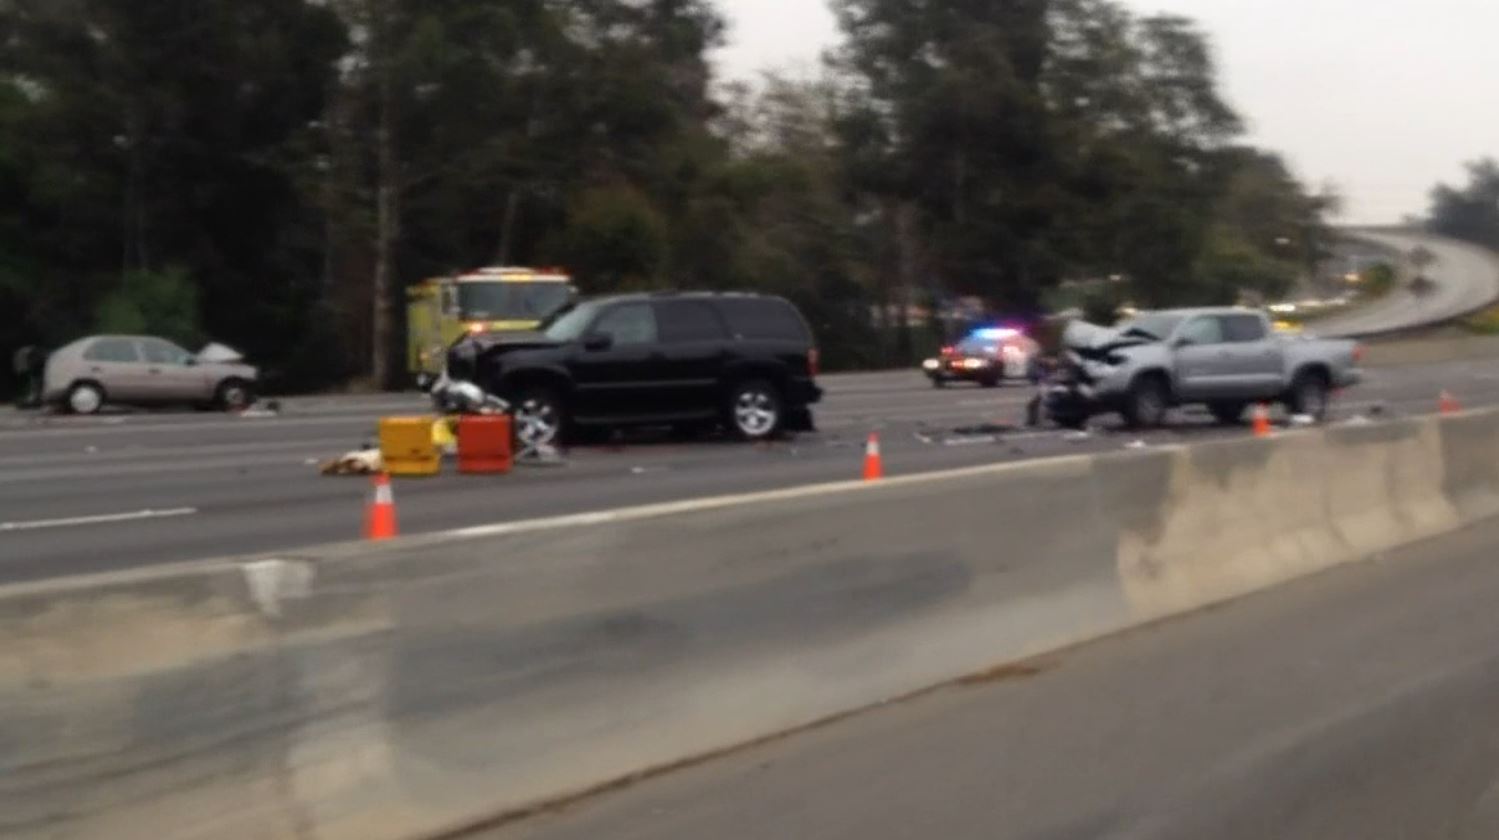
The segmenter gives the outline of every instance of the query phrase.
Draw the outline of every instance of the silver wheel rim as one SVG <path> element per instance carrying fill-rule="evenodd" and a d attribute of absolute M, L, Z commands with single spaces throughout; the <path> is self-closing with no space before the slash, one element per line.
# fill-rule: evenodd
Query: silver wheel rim
<path fill-rule="evenodd" d="M 89 414 L 98 410 L 101 406 L 102 401 L 100 393 L 96 389 L 89 387 L 82 387 L 74 390 L 71 395 L 69 401 L 70 406 L 76 413 Z"/>
<path fill-rule="evenodd" d="M 226 387 L 223 393 L 223 402 L 225 406 L 231 409 L 236 409 L 244 407 L 247 402 L 247 395 L 243 388 L 236 386 Z"/>
<path fill-rule="evenodd" d="M 529 448 L 553 443 L 557 437 L 558 423 L 555 407 L 544 401 L 532 398 L 524 401 L 515 409 L 514 416 L 518 438 Z"/>
<path fill-rule="evenodd" d="M 740 393 L 735 401 L 734 416 L 736 425 L 743 434 L 756 437 L 765 435 L 774 429 L 777 419 L 777 412 L 773 398 L 767 393 L 757 390 L 747 390 Z"/>

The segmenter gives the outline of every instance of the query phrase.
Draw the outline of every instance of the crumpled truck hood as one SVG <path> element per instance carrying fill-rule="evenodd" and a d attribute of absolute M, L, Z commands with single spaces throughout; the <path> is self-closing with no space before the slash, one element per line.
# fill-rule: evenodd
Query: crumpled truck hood
<path fill-rule="evenodd" d="M 1159 340 L 1139 334 L 1126 333 L 1114 328 L 1102 326 L 1079 320 L 1070 323 L 1064 330 L 1062 338 L 1063 343 L 1067 348 L 1084 356 L 1095 356 L 1108 353 L 1116 349 L 1153 343 Z"/>

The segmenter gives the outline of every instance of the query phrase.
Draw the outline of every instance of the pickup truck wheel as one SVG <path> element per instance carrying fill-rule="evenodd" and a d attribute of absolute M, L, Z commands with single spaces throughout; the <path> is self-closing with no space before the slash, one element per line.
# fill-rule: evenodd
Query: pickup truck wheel
<path fill-rule="evenodd" d="M 1318 372 L 1304 372 L 1298 375 L 1293 382 L 1287 402 L 1287 406 L 1292 414 L 1308 416 L 1321 423 L 1325 418 L 1328 410 L 1330 389 L 1326 378 Z"/>
<path fill-rule="evenodd" d="M 1169 409 L 1167 388 L 1162 379 L 1156 376 L 1145 376 L 1135 382 L 1126 396 L 1121 413 L 1127 424 L 1132 427 L 1146 429 L 1159 427 L 1164 424 Z"/>
<path fill-rule="evenodd" d="M 1246 407 L 1246 403 L 1235 401 L 1221 401 L 1208 403 L 1208 409 L 1217 422 L 1224 425 L 1238 425 L 1242 420 L 1243 414 Z"/>

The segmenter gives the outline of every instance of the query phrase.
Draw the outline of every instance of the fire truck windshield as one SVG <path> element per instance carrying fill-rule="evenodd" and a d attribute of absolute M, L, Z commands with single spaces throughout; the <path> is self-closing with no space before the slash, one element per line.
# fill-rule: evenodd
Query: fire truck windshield
<path fill-rule="evenodd" d="M 568 284 L 557 282 L 502 281 L 465 281 L 457 284 L 459 318 L 468 321 L 540 321 L 568 303 L 570 296 Z"/>

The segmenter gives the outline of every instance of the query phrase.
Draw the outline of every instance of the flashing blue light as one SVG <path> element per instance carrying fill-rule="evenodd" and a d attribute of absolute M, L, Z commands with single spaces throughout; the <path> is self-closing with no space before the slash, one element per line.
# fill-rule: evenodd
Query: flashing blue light
<path fill-rule="evenodd" d="M 972 336 L 982 340 L 997 341 L 1016 337 L 1022 334 L 1020 331 L 1012 328 L 983 328 L 975 331 Z"/>

